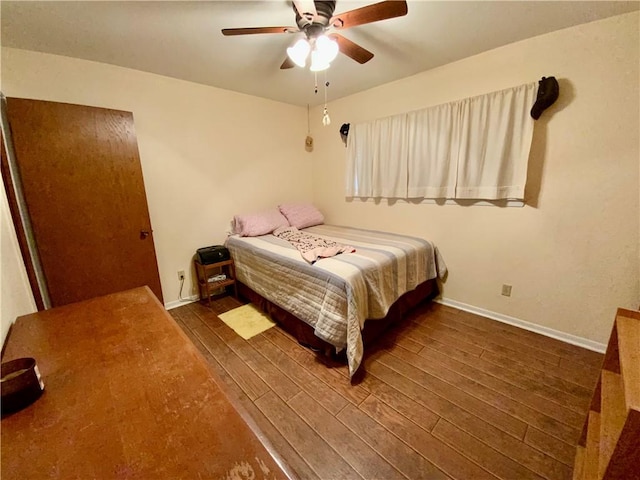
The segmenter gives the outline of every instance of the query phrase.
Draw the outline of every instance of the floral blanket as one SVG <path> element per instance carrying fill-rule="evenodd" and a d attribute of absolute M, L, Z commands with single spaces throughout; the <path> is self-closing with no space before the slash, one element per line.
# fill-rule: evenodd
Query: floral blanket
<path fill-rule="evenodd" d="M 340 244 L 334 241 L 320 237 L 304 232 L 299 231 L 296 227 L 282 227 L 274 231 L 273 235 L 286 241 L 293 245 L 301 254 L 306 261 L 312 264 L 320 258 L 325 258 L 332 257 L 341 253 L 350 253 L 355 252 L 355 248 L 347 245 Z"/>

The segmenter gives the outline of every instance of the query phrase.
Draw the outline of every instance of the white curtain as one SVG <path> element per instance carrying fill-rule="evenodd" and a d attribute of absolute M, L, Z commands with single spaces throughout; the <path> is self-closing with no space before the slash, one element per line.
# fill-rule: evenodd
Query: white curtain
<path fill-rule="evenodd" d="M 407 115 L 399 115 L 374 121 L 373 136 L 374 147 L 372 196 L 376 198 L 407 198 Z"/>
<path fill-rule="evenodd" d="M 462 199 L 504 199 L 508 198 L 523 199 L 526 180 L 529 153 L 532 139 L 534 122 L 529 113 L 536 98 L 536 82 L 522 86 L 468 99 L 462 102 L 460 116 L 460 132 L 456 197 Z"/>
<path fill-rule="evenodd" d="M 347 183 L 347 196 L 353 197 L 394 198 L 407 198 L 407 116 L 403 114 L 352 126 L 350 129 L 347 142 L 348 162 L 346 179 Z"/>
<path fill-rule="evenodd" d="M 414 112 L 408 113 L 409 145 L 408 172 L 408 198 L 455 198 L 455 192 L 458 156 L 459 138 L 457 126 L 459 117 L 458 113 L 460 106 L 456 104 L 446 104 Z"/>
<path fill-rule="evenodd" d="M 364 123 L 362 124 L 352 124 L 349 130 L 349 134 L 347 138 L 347 152 L 346 193 L 347 197 L 352 197 L 367 198 L 372 196 L 372 179 L 374 151 L 373 127 L 373 123 Z"/>
<path fill-rule="evenodd" d="M 528 158 L 533 132 L 533 120 L 528 113 L 536 98 L 536 84 L 532 83 L 484 95 L 351 126 L 348 138 L 347 159 L 347 197 L 400 198 L 519 199 L 524 198 Z"/>

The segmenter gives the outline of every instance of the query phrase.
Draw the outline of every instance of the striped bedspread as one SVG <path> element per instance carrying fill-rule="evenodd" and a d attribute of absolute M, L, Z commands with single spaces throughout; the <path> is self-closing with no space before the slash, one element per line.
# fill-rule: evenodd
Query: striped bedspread
<path fill-rule="evenodd" d="M 319 260 L 312 265 L 303 259 L 299 251 L 288 242 L 273 235 L 253 237 L 229 236 L 226 245 L 234 259 L 237 279 L 259 294 L 312 326 L 316 336 L 335 346 L 337 351 L 346 350 L 351 376 L 358 368 L 364 355 L 361 332 L 365 319 L 376 319 L 385 317 L 391 305 L 403 294 L 414 289 L 419 284 L 446 273 L 446 266 L 437 249 L 431 242 L 419 238 L 341 226 L 319 225 L 302 231 L 354 247 L 357 251 Z"/>

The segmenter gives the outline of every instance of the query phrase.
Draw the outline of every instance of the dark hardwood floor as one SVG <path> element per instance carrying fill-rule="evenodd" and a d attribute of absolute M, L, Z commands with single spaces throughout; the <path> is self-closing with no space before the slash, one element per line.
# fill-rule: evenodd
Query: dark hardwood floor
<path fill-rule="evenodd" d="M 602 361 L 602 355 L 485 318 L 433 303 L 418 306 L 407 319 L 365 352 L 364 370 L 355 384 L 349 383 L 347 365 L 319 356 L 300 345 L 277 326 L 245 342 L 216 316 L 242 304 L 230 296 L 213 301 L 211 309 L 197 302 L 169 311 L 218 373 L 229 395 L 240 403 L 283 458 L 302 479 L 502 479 L 509 480 L 532 479 L 562 480 L 571 478 L 575 449 Z"/>

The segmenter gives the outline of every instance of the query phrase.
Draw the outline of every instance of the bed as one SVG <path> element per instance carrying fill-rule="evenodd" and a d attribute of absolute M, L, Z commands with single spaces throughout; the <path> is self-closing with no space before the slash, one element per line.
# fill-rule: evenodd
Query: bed
<path fill-rule="evenodd" d="M 330 345 L 337 352 L 345 351 L 351 377 L 358 370 L 363 356 L 363 333 L 372 332 L 372 338 L 417 303 L 437 294 L 436 278 L 446 275 L 446 266 L 437 248 L 429 241 L 419 238 L 383 232 L 323 224 L 300 230 L 354 248 L 355 252 L 341 254 L 309 263 L 292 244 L 272 234 L 250 237 L 230 236 L 225 243 L 234 261 L 240 292 L 256 305 L 269 313 L 301 342 L 313 346 Z"/>

